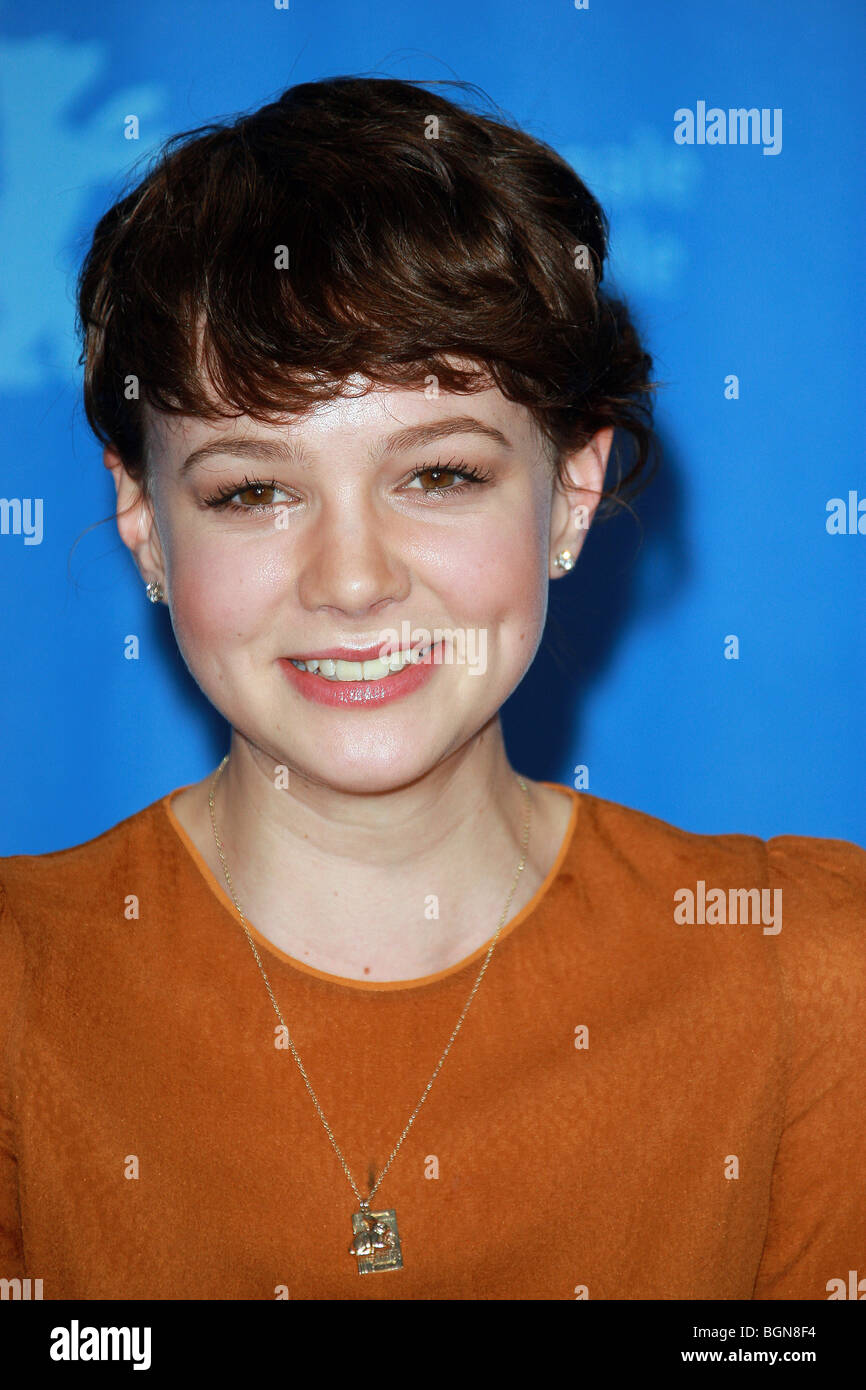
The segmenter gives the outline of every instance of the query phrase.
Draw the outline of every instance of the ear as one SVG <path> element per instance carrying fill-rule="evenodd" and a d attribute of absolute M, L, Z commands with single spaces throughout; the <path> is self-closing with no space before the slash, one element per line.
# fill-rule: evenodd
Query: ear
<path fill-rule="evenodd" d="M 608 460 L 614 436 L 613 426 L 597 432 L 586 445 L 563 458 L 561 468 L 565 475 L 566 487 L 557 473 L 551 510 L 550 535 L 549 573 L 551 578 L 560 578 L 566 572 L 554 564 L 556 555 L 567 549 L 575 560 L 579 555 L 601 498 Z"/>
<path fill-rule="evenodd" d="M 104 466 L 111 472 L 115 483 L 117 503 L 117 527 L 122 540 L 130 551 L 144 581 L 159 580 L 167 593 L 164 557 L 155 520 L 153 504 L 143 484 L 130 476 L 119 453 L 112 445 L 106 445 L 103 451 Z"/>

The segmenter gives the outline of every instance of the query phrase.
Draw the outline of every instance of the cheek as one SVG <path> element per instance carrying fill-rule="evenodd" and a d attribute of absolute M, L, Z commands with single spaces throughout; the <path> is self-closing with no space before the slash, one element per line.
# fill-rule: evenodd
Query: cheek
<path fill-rule="evenodd" d="M 516 624 L 531 631 L 543 624 L 546 611 L 547 585 L 547 554 L 541 539 L 541 528 L 530 509 L 525 506 L 506 517 L 500 516 L 495 524 L 484 523 L 470 539 L 463 535 L 458 546 L 440 545 L 436 561 L 437 583 L 440 593 L 448 593 L 448 607 L 468 624 L 489 624 L 494 632 L 512 629 Z"/>
<path fill-rule="evenodd" d="M 187 540 L 172 558 L 170 573 L 171 599 L 174 630 L 183 654 L 213 652 L 233 646 L 258 634 L 270 613 L 271 601 L 276 599 L 281 584 L 270 552 L 255 553 L 255 547 Z"/>

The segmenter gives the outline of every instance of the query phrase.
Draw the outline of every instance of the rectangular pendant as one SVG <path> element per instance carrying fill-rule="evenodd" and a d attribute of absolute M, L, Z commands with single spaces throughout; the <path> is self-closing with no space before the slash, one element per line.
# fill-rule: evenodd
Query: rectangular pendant
<path fill-rule="evenodd" d="M 395 1209 L 380 1211 L 360 1212 L 352 1213 L 352 1220 L 354 1236 L 350 1252 L 357 1260 L 359 1274 L 364 1274 L 402 1268 L 402 1254 Z"/>

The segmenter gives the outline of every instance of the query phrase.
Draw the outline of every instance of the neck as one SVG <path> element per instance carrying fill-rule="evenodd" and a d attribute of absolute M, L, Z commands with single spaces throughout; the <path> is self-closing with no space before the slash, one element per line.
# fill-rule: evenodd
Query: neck
<path fill-rule="evenodd" d="M 327 972 L 368 981 L 420 977 L 460 960 L 494 935 L 521 855 L 526 799 L 508 762 L 498 716 L 473 739 L 418 780 L 389 790 L 362 795 L 343 792 L 292 770 L 286 787 L 275 787 L 275 760 L 234 732 L 230 759 L 217 781 L 213 802 L 216 824 L 241 910 L 259 931 L 287 954 Z M 538 885 L 530 857 L 518 882 L 506 919 L 512 918 Z M 206 826 L 212 852 L 206 857 L 222 888 L 226 881 L 215 847 L 206 798 L 212 781 L 204 782 Z"/>

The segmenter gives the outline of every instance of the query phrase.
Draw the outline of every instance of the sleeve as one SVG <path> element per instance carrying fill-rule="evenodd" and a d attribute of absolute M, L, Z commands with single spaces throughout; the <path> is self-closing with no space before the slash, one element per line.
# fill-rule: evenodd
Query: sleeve
<path fill-rule="evenodd" d="M 864 1197 L 864 1163 L 866 1159 L 866 850 L 850 842 L 782 835 L 767 841 L 768 881 L 782 909 L 782 927 L 776 940 L 784 995 L 787 1001 L 790 1048 L 785 1116 L 773 1170 L 767 1232 L 752 1297 L 756 1300 L 826 1300 L 834 1298 L 866 1299 L 866 1201 Z"/>
<path fill-rule="evenodd" d="M 24 1258 L 19 1201 L 18 1166 L 15 1144 L 14 1103 L 14 1062 L 18 1015 L 24 972 L 24 955 L 22 938 L 8 902 L 5 889 L 0 882 L 0 1279 L 24 1278 Z"/>

